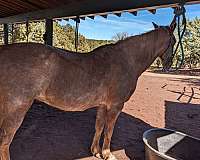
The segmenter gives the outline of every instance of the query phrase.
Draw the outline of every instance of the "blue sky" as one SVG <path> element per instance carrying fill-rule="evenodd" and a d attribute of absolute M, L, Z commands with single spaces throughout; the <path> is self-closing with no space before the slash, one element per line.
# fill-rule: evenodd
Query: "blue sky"
<path fill-rule="evenodd" d="M 86 18 L 86 20 L 81 20 L 79 31 L 81 34 L 88 38 L 93 39 L 100 39 L 107 40 L 112 39 L 113 36 L 117 33 L 122 32 L 126 32 L 132 35 L 143 33 L 152 29 L 153 28 L 152 23 L 152 21 L 160 25 L 166 25 L 170 24 L 170 23 L 173 18 L 173 9 L 169 8 L 166 8 L 162 9 L 158 9 L 156 14 L 154 15 L 147 11 L 140 11 L 138 12 L 138 16 L 135 16 L 129 13 L 122 13 L 122 17 L 118 17 L 112 14 L 108 15 L 107 19 L 104 18 L 100 16 L 96 16 L 94 20 L 89 18 Z M 200 17 L 200 4 L 196 5 L 190 5 L 186 6 L 187 14 L 187 18 L 192 19 L 196 17 Z M 72 20 L 68 21 L 70 22 L 64 21 L 61 22 L 62 24 L 69 23 L 72 25 L 75 25 L 75 22 Z"/>

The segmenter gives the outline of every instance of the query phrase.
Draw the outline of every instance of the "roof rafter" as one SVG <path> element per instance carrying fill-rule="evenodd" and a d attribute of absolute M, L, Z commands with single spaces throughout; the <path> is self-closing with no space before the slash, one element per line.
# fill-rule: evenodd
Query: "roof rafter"
<path fill-rule="evenodd" d="M 45 9 L 39 5 L 38 5 L 35 3 L 31 1 L 27 0 L 26 1 L 24 0 L 20 0 L 18 1 L 22 1 L 22 2 L 30 5 L 38 9 Z"/>

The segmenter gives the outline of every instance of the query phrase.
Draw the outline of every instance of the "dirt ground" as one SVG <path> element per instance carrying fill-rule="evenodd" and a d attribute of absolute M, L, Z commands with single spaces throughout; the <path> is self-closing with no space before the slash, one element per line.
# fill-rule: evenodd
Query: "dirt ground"
<path fill-rule="evenodd" d="M 117 122 L 112 140 L 112 150 L 114 154 L 120 160 L 144 160 L 144 146 L 142 140 L 142 135 L 144 131 L 154 127 L 164 127 L 178 130 L 200 138 L 200 78 L 188 76 L 181 76 L 150 73 L 145 72 L 138 81 L 136 92 L 126 104 Z M 35 102 L 28 113 L 22 125 L 18 131 L 11 146 L 11 154 L 12 160 L 71 160 L 75 159 L 84 160 L 97 160 L 90 153 L 89 149 L 94 132 L 95 119 L 96 113 L 96 109 L 90 109 L 83 112 L 64 112 L 48 106 L 46 104 Z"/>

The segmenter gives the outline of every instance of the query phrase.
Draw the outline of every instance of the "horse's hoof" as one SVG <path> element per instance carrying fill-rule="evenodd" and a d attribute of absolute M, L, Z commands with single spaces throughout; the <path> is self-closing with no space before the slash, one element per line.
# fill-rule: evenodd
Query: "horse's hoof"
<path fill-rule="evenodd" d="M 102 154 L 98 153 L 93 156 L 97 157 L 95 158 L 102 159 L 101 155 Z"/>
<path fill-rule="evenodd" d="M 117 160 L 117 158 L 109 151 L 111 150 L 104 150 L 102 153 L 103 159 L 106 160 Z"/>
<path fill-rule="evenodd" d="M 102 157 L 100 153 L 92 153 L 94 157 L 99 158 L 97 159 L 102 159 Z"/>
<path fill-rule="evenodd" d="M 108 156 L 109 157 L 105 159 L 107 160 L 117 160 L 117 159 L 114 155 L 110 153 L 110 155 Z"/>
<path fill-rule="evenodd" d="M 99 145 L 98 147 L 94 146 L 96 147 L 92 146 L 91 149 L 91 151 L 94 157 L 95 156 L 97 158 L 101 159 L 102 158 L 100 153 L 101 151 Z"/>

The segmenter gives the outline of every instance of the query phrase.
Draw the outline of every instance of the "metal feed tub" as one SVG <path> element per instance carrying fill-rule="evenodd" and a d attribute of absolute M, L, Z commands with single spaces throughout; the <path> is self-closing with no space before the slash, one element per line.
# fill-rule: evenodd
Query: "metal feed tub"
<path fill-rule="evenodd" d="M 200 140 L 182 133 L 167 129 L 153 129 L 146 131 L 143 135 L 143 140 L 145 144 L 145 154 L 146 160 L 200 160 Z"/>

